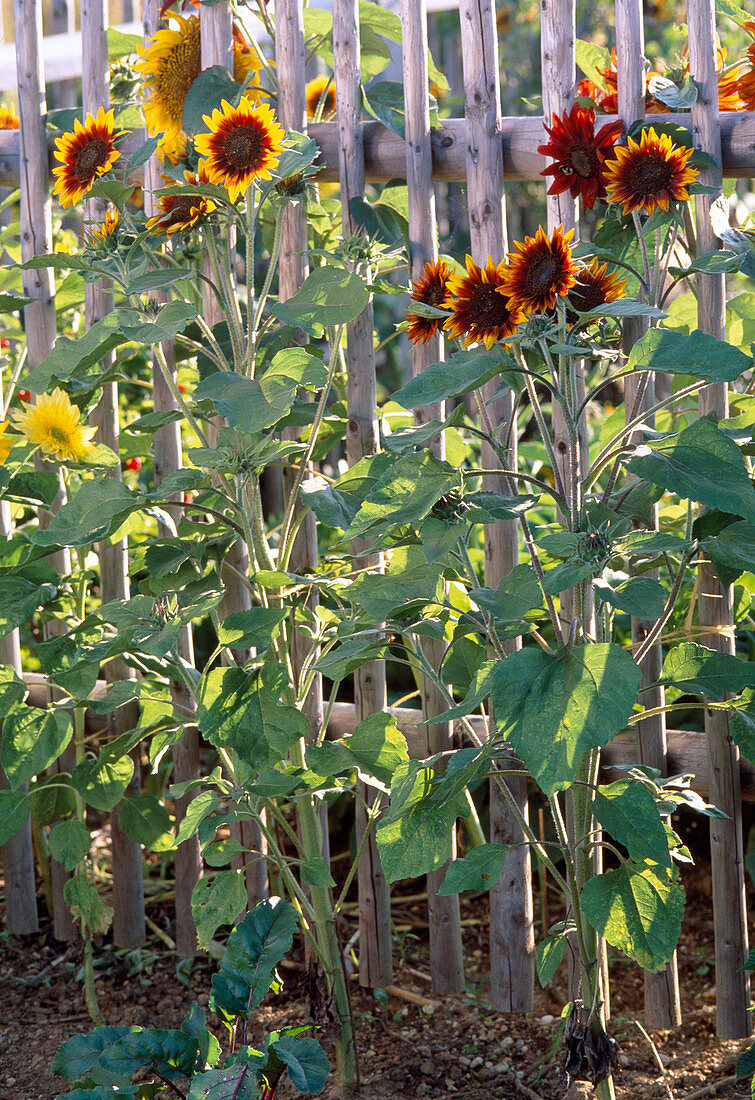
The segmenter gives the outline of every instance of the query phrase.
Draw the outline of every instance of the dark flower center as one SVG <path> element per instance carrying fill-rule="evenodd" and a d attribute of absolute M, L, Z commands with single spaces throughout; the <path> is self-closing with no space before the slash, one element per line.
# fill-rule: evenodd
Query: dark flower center
<path fill-rule="evenodd" d="M 569 151 L 569 163 L 571 170 L 584 179 L 588 179 L 596 177 L 599 173 L 599 161 L 594 149 L 586 145 L 576 147 Z"/>
<path fill-rule="evenodd" d="M 673 180 L 673 167 L 662 155 L 649 154 L 635 159 L 631 165 L 628 175 L 628 181 L 634 194 L 645 195 L 656 195 L 667 189 Z"/>
<path fill-rule="evenodd" d="M 570 299 L 575 311 L 586 312 L 605 303 L 605 296 L 601 287 L 588 276 L 581 276 L 570 292 Z"/>
<path fill-rule="evenodd" d="M 447 292 L 444 284 L 435 282 L 430 285 L 425 289 L 421 300 L 430 305 L 436 308 L 442 308 L 445 302 Z"/>
<path fill-rule="evenodd" d="M 82 182 L 88 182 L 94 178 L 98 168 L 107 162 L 109 151 L 108 143 L 98 138 L 91 138 L 77 153 L 74 166 L 74 174 L 77 181 Z"/>
<path fill-rule="evenodd" d="M 471 325 L 475 328 L 480 330 L 500 328 L 508 324 L 510 320 L 510 313 L 506 299 L 502 294 L 498 293 L 495 287 L 489 284 L 484 284 L 474 288 L 469 303 L 469 314 Z"/>
<path fill-rule="evenodd" d="M 223 139 L 223 155 L 228 164 L 237 171 L 241 172 L 257 168 L 261 160 L 263 149 L 263 140 L 259 131 L 249 126 L 235 126 Z"/>
<path fill-rule="evenodd" d="M 528 263 L 525 277 L 527 292 L 531 294 L 540 294 L 551 291 L 554 287 L 559 268 L 559 263 L 557 257 L 549 253 L 535 258 Z"/>
<path fill-rule="evenodd" d="M 188 222 L 194 219 L 196 216 L 192 211 L 193 207 L 198 204 L 199 200 L 194 196 L 172 196 L 168 211 L 169 215 L 167 222 L 169 225 Z"/>

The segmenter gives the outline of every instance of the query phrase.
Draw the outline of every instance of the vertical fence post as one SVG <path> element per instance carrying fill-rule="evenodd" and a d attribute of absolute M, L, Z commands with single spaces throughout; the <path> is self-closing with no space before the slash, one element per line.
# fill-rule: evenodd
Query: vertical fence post
<path fill-rule="evenodd" d="M 472 251 L 477 262 L 484 265 L 489 254 L 496 263 L 504 258 L 507 248 L 502 142 L 499 134 L 500 98 L 495 12 L 491 0 L 460 0 L 461 34 L 466 118 L 468 127 L 466 168 Z M 534 937 L 530 853 L 521 829 L 505 803 L 496 783 L 491 783 L 491 842 L 513 845 L 507 856 L 503 875 L 490 892 L 491 1005 L 500 1011 L 526 1012 L 532 1009 L 534 990 Z M 515 521 L 503 521 L 485 527 L 485 584 L 494 588 L 518 562 L 518 533 Z M 493 421 L 505 434 L 513 417 L 513 393 L 490 403 L 498 384 L 494 380 L 482 390 Z M 527 815 L 527 778 L 523 772 L 521 777 L 508 775 L 505 781 L 523 814 Z M 488 476 L 485 480 L 485 489 L 506 494 L 507 486 L 504 478 Z M 489 447 L 483 447 L 483 466 L 493 468 L 497 462 Z M 510 467 L 516 467 L 516 427 L 511 431 Z M 522 644 L 518 641 L 506 647 L 512 650 Z"/>
<path fill-rule="evenodd" d="M 401 0 L 402 48 L 405 112 L 410 255 L 410 276 L 414 281 L 420 277 L 426 262 L 438 260 L 435 197 L 433 185 L 429 106 L 427 13 L 425 0 Z M 446 872 L 445 866 L 427 875 L 430 958 L 433 989 L 440 993 L 460 992 L 464 987 L 463 947 L 461 933 L 459 895 L 439 896 L 438 891 Z M 436 336 L 426 343 L 413 345 L 412 368 L 415 375 L 442 358 L 442 338 Z M 453 727 L 450 721 L 426 727 L 430 755 L 453 748 Z M 447 703 L 429 679 L 422 678 L 422 708 L 424 721 L 447 710 Z M 444 647 L 430 640 L 422 644 L 429 662 L 439 671 Z M 445 415 L 441 408 L 425 406 L 414 415 L 419 424 Z M 439 437 L 432 442 L 432 450 L 441 458 L 444 454 L 444 441 Z M 453 836 L 451 858 L 456 856 L 456 840 Z"/>
<path fill-rule="evenodd" d="M 359 13 L 357 0 L 333 0 L 333 35 L 334 69 L 339 145 L 339 168 L 343 233 L 354 231 L 348 203 L 364 193 L 364 157 L 361 130 L 361 93 Z M 376 454 L 380 447 L 377 414 L 377 392 L 373 335 L 373 310 L 371 302 L 363 312 L 347 326 L 347 463 L 351 467 L 364 457 Z M 390 895 L 373 831 L 358 867 L 359 923 L 359 983 L 364 987 L 382 987 L 393 983 Z M 372 714 L 383 712 L 387 705 L 385 663 L 373 660 L 354 673 L 355 719 L 357 724 Z M 381 796 L 358 779 L 355 805 L 357 850 L 360 845 L 367 822 L 367 813 Z M 351 548 L 364 568 L 374 568 L 382 563 L 382 555 L 365 553 L 365 540 L 354 540 Z"/>
<path fill-rule="evenodd" d="M 14 0 L 14 11 L 20 127 L 20 227 L 22 262 L 52 251 L 51 200 L 49 190 L 49 158 L 45 125 L 46 105 L 44 71 L 41 49 L 42 31 L 41 5 L 38 0 Z M 47 357 L 56 339 L 56 323 L 54 278 L 50 267 L 22 272 L 24 295 L 35 300 L 23 310 L 29 370 L 34 369 Z M 63 897 L 63 889 L 67 876 L 63 864 L 50 860 L 53 909 L 53 933 L 56 939 L 68 941 L 75 939 L 76 932 L 72 917 Z M 64 549 L 53 554 L 50 562 L 59 574 L 65 576 L 71 572 L 69 552 Z M 46 636 L 62 633 L 66 628 L 61 620 L 52 620 L 46 627 Z M 65 494 L 61 474 L 58 498 L 53 506 L 53 512 L 64 502 Z M 66 762 L 64 756 L 50 770 L 60 771 Z M 42 513 L 39 523 L 47 525 L 50 515 Z"/>
<path fill-rule="evenodd" d="M 141 846 L 123 833 L 118 826 L 119 803 L 111 813 L 114 909 L 113 934 L 115 945 L 133 948 L 143 941 L 145 934 L 142 856 Z M 109 76 L 106 32 L 107 16 L 104 0 L 81 0 L 82 46 L 82 93 L 84 113 L 95 115 L 101 106 L 109 107 Z M 101 602 L 129 599 L 128 539 L 122 538 L 111 544 L 99 543 Z M 100 398 L 91 418 L 97 429 L 97 440 L 119 453 L 119 416 L 117 384 L 113 382 L 102 385 Z M 88 284 L 85 289 L 85 308 L 87 329 L 113 311 L 113 292 L 107 283 Z M 138 722 L 138 704 L 130 703 L 108 716 L 108 735 L 116 737 L 134 728 Z M 123 660 L 115 659 L 106 664 L 104 675 L 107 683 L 135 678 L 135 672 Z M 97 223 L 104 219 L 106 204 L 96 198 L 85 203 L 85 223 Z M 132 754 L 134 773 L 125 793 L 133 796 L 140 791 L 140 754 L 137 748 Z M 108 476 L 121 479 L 119 465 Z"/>
<path fill-rule="evenodd" d="M 616 18 L 618 109 L 626 127 L 645 115 L 645 73 L 643 11 L 642 0 L 616 0 Z M 677 958 L 676 952 L 661 973 L 644 972 L 645 1019 L 648 1026 L 660 1028 L 675 1027 L 681 1025 L 681 1014 Z M 642 720 L 638 726 L 638 745 L 641 762 L 667 774 L 667 743 L 665 715 L 661 713 Z M 665 693 L 663 686 L 655 686 L 660 677 L 663 658 L 662 646 L 659 642 L 648 651 L 643 661 L 641 688 L 645 705 L 648 709 L 663 708 Z M 634 343 L 648 331 L 648 318 L 625 318 L 623 351 L 628 356 Z M 630 417 L 639 382 L 634 376 L 625 382 L 625 414 Z M 631 618 L 632 642 L 640 645 L 650 626 L 645 621 Z M 655 402 L 655 380 L 653 374 L 647 379 L 643 404 L 646 409 Z M 653 507 L 653 524 L 658 527 L 658 511 Z M 635 441 L 642 433 L 635 433 Z"/>
<path fill-rule="evenodd" d="M 710 826 L 716 977 L 717 1034 L 722 1038 L 737 1038 L 751 1034 L 749 971 L 742 969 L 748 954 L 748 937 L 746 916 L 739 751 L 731 742 L 727 712 L 705 709 L 705 726 L 707 738 L 710 801 L 728 815 L 725 820 L 711 819 Z M 700 95 L 691 112 L 694 143 L 721 165 L 721 147 L 716 66 L 715 6 L 713 0 L 687 0 L 691 75 Z M 700 564 L 698 609 L 701 628 L 711 630 L 700 639 L 707 647 L 728 653 L 734 653 L 732 588 L 722 586 L 710 562 L 703 558 Z M 719 339 L 725 338 L 725 276 L 702 274 L 698 278 L 699 328 Z M 697 248 L 700 254 L 719 247 L 710 222 L 710 208 L 717 194 L 696 195 Z M 725 383 L 706 386 L 699 396 L 699 414 L 703 416 L 713 413 L 719 420 L 728 416 L 728 395 Z M 702 168 L 700 182 L 721 190 L 721 168 Z"/>

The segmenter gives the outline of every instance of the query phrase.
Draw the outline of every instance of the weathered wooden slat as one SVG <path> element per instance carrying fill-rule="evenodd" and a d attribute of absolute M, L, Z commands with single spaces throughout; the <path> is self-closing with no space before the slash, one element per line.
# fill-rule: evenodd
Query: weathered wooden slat
<path fill-rule="evenodd" d="M 739 750 L 732 744 L 727 715 L 719 710 L 706 710 L 705 725 L 707 735 L 710 791 L 711 800 L 728 815 L 726 820 L 711 819 L 710 829 L 716 975 L 717 1034 L 722 1038 L 737 1038 L 751 1034 L 749 971 L 742 968 L 749 952 L 745 894 Z M 714 0 L 687 0 L 691 74 L 700 95 L 692 113 L 692 128 L 696 144 L 721 164 L 716 63 L 717 47 Z M 723 588 L 711 564 L 704 559 L 700 567 L 698 608 L 701 627 L 712 630 L 700 639 L 706 646 L 728 653 L 734 653 L 732 587 Z M 700 275 L 698 283 L 698 322 L 701 329 L 721 339 L 725 338 L 725 281 L 722 275 Z M 697 244 L 700 254 L 718 246 L 708 215 L 716 194 L 700 194 L 695 199 Z M 728 416 L 728 397 L 726 384 L 714 384 L 700 393 L 699 415 L 714 413 L 718 419 Z M 703 168 L 699 181 L 720 190 L 721 176 L 717 168 Z"/>

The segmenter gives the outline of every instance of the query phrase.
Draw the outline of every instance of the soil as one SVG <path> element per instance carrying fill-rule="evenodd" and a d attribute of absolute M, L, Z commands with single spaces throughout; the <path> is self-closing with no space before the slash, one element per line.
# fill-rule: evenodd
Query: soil
<path fill-rule="evenodd" d="M 430 992 L 425 902 L 397 897 L 393 917 L 399 929 L 394 982 L 402 990 L 433 1002 L 422 1006 L 361 989 L 352 975 L 353 1006 L 358 1026 L 362 1092 L 366 1100 L 413 1097 L 489 1100 L 561 1100 L 565 1094 L 553 1056 L 560 1022 L 563 973 L 556 976 L 556 987 L 537 991 L 534 1011 L 526 1017 L 493 1012 L 489 1006 L 487 904 L 484 898 L 461 900 L 468 982 L 464 995 L 440 998 Z M 610 1031 L 619 1044 L 616 1090 L 618 1100 L 715 1096 L 728 1099 L 751 1095 L 748 1082 L 733 1079 L 737 1060 L 748 1040 L 720 1041 L 716 1035 L 712 916 L 710 909 L 710 868 L 701 857 L 685 874 L 689 907 L 678 952 L 684 1023 L 678 1030 L 642 1034 L 634 1020 L 642 1020 L 642 975 L 627 959 L 611 956 L 613 989 Z M 90 1029 L 80 977 L 80 951 L 75 945 L 60 945 L 45 926 L 38 935 L 16 940 L 0 939 L 0 1100 L 50 1100 L 68 1087 L 48 1069 L 56 1048 L 70 1035 Z M 135 952 L 118 951 L 106 942 L 98 947 L 97 987 L 100 1006 L 108 1024 L 179 1027 L 194 1000 L 206 1008 L 214 962 L 205 956 L 198 957 L 189 976 L 181 973 L 162 941 L 153 934 L 145 948 Z M 259 1042 L 270 1029 L 310 1019 L 303 958 L 295 952 L 283 965 L 284 992 L 263 1004 L 249 1041 Z M 149 907 L 149 918 L 170 935 L 170 908 L 163 902 Z M 589 1096 L 591 1090 L 572 1087 L 568 1100 Z M 212 1015 L 209 1024 L 224 1043 L 224 1031 Z M 336 1100 L 336 1089 L 327 1085 L 321 1096 Z M 299 1094 L 281 1087 L 278 1100 Z M 350 919 L 345 939 L 356 925 Z"/>

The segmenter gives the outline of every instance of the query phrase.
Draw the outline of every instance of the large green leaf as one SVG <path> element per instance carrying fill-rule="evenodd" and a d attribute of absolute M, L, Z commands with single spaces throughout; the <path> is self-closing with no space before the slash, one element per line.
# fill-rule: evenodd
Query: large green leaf
<path fill-rule="evenodd" d="M 124 1075 L 133 1074 L 142 1069 L 159 1074 L 167 1080 L 175 1080 L 181 1077 L 191 1077 L 196 1067 L 198 1055 L 198 1044 L 196 1038 L 182 1030 L 149 1028 L 134 1028 L 101 1053 L 98 1065 L 106 1071 Z"/>
<path fill-rule="evenodd" d="M 63 772 L 46 775 L 39 775 L 30 787 L 28 795 L 29 807 L 36 821 L 42 825 L 50 825 L 67 817 L 75 810 L 75 793 L 72 787 L 66 785 L 70 780 L 70 774 Z"/>
<path fill-rule="evenodd" d="M 88 331 L 74 338 L 59 336 L 47 358 L 24 378 L 24 385 L 31 393 L 42 394 L 51 388 L 54 381 L 66 381 L 76 374 L 81 374 L 102 361 L 107 354 L 125 342 L 125 336 L 121 333 L 117 313 L 111 313 L 93 325 Z"/>
<path fill-rule="evenodd" d="M 624 778 L 608 785 L 599 786 L 593 801 L 593 814 L 611 837 L 626 847 L 631 858 L 639 862 L 649 860 L 671 868 L 671 861 L 665 829 L 652 795 L 645 785 L 632 779 Z"/>
<path fill-rule="evenodd" d="M 658 618 L 663 614 L 666 597 L 665 589 L 656 578 L 639 576 L 630 578 L 613 586 L 603 579 L 595 581 L 593 586 L 599 600 L 640 619 L 653 620 Z"/>
<path fill-rule="evenodd" d="M 734 346 L 696 329 L 688 335 L 675 330 L 656 328 L 651 330 L 633 345 L 628 364 L 629 369 L 643 369 L 690 375 L 712 382 L 732 382 L 752 366 L 751 358 Z"/>
<path fill-rule="evenodd" d="M 93 935 L 104 935 L 110 926 L 113 915 L 113 909 L 102 901 L 95 886 L 85 873 L 79 873 L 68 879 L 65 883 L 63 892 L 64 900 L 70 908 L 74 918 L 83 920 L 90 931 Z"/>
<path fill-rule="evenodd" d="M 703 695 L 713 700 L 722 700 L 726 693 L 737 693 L 747 687 L 755 686 L 755 664 L 740 659 L 730 654 L 722 653 L 699 644 L 686 642 L 674 647 L 667 655 L 662 668 L 661 679 L 663 683 L 672 684 L 682 691 Z"/>
<path fill-rule="evenodd" d="M 742 572 L 755 570 L 755 524 L 742 521 L 733 522 L 714 536 L 701 539 L 701 545 L 719 571 L 726 574 L 726 584 L 731 583 L 732 576 L 739 576 Z"/>
<path fill-rule="evenodd" d="M 237 1064 L 220 1069 L 216 1069 L 192 1076 L 187 1100 L 253 1100 L 261 1096 L 256 1075 L 247 1065 Z M 264 1056 L 260 1055 L 259 1060 L 262 1066 L 265 1061 Z"/>
<path fill-rule="evenodd" d="M 348 590 L 348 596 L 376 622 L 382 622 L 390 618 L 394 612 L 402 610 L 408 601 L 415 600 L 430 602 L 444 599 L 441 588 L 442 568 L 440 564 L 428 564 L 421 549 L 415 546 L 400 547 L 393 551 L 388 571 L 384 574 L 361 573 Z"/>
<path fill-rule="evenodd" d="M 462 809 L 457 801 L 452 800 L 442 805 L 432 800 L 434 772 L 422 761 L 410 760 L 398 766 L 393 776 L 390 808 L 377 827 L 377 841 L 386 878 L 390 883 L 405 878 L 414 878 L 439 868 L 451 857 L 451 839 L 454 823 Z"/>
<path fill-rule="evenodd" d="M 259 650 L 268 648 L 278 635 L 282 624 L 288 616 L 288 610 L 284 608 L 271 608 L 255 607 L 245 611 L 235 612 L 225 617 L 218 629 L 218 643 L 236 648 L 253 647 Z"/>
<path fill-rule="evenodd" d="M 536 963 L 539 982 L 544 989 L 551 981 L 562 961 L 567 947 L 567 936 L 562 932 L 557 935 L 549 936 L 537 945 L 536 956 Z"/>
<path fill-rule="evenodd" d="M 87 1033 L 74 1035 L 60 1046 L 54 1056 L 51 1067 L 53 1074 L 62 1077 L 68 1081 L 75 1081 L 91 1075 L 91 1071 L 97 1064 L 101 1053 L 129 1033 L 130 1027 L 120 1025 L 98 1027 Z"/>
<path fill-rule="evenodd" d="M 330 1072 L 330 1064 L 323 1049 L 315 1038 L 299 1035 L 285 1035 L 276 1041 L 270 1044 L 270 1048 L 285 1065 L 292 1083 L 301 1093 L 316 1093 L 322 1089 Z"/>
<path fill-rule="evenodd" d="M 84 823 L 77 818 L 73 817 L 54 826 L 49 835 L 49 849 L 51 857 L 63 865 L 67 871 L 71 872 L 79 862 L 85 858 L 90 848 L 91 838 L 89 831 Z"/>
<path fill-rule="evenodd" d="M 746 688 L 737 699 L 732 701 L 729 716 L 730 731 L 734 742 L 744 757 L 751 762 L 755 762 L 755 688 Z"/>
<path fill-rule="evenodd" d="M 555 653 L 547 653 L 539 649 L 526 648 L 497 663 L 492 676 L 492 693 L 497 723 L 533 777 L 549 797 L 559 790 L 567 788 L 575 779 L 584 753 L 592 748 L 605 746 L 623 727 L 631 714 L 641 680 L 640 670 L 630 655 L 614 644 L 593 644 L 581 646 L 568 646 Z"/>
<path fill-rule="evenodd" d="M 499 345 L 494 345 L 490 350 L 483 347 L 459 351 L 450 356 L 448 360 L 430 365 L 420 374 L 415 376 L 394 394 L 392 399 L 408 410 L 412 410 L 464 394 L 479 387 L 497 375 L 504 373 L 516 364 L 509 354 Z"/>
<path fill-rule="evenodd" d="M 361 504 L 373 487 L 377 485 L 379 478 L 395 461 L 388 453 L 382 452 L 380 454 L 366 457 L 361 460 L 332 484 L 319 477 L 309 479 L 302 484 L 302 495 L 316 516 L 319 522 L 331 527 L 347 528 L 356 515 Z"/>
<path fill-rule="evenodd" d="M 742 456 L 736 444 L 710 420 L 703 418 L 694 422 L 677 436 L 643 448 L 627 464 L 628 470 L 649 482 L 678 495 L 755 522 L 755 489 Z"/>
<path fill-rule="evenodd" d="M 246 1020 L 261 1003 L 268 991 L 276 982 L 275 968 L 290 950 L 299 919 L 296 910 L 285 900 L 275 898 L 261 902 L 239 922 L 229 937 L 226 951 L 219 969 L 212 977 L 211 1010 L 222 1017 L 231 1020 L 240 1017 Z"/>
<path fill-rule="evenodd" d="M 458 894 L 466 890 L 487 890 L 494 886 L 503 873 L 509 846 L 491 843 L 478 845 L 462 858 L 456 859 L 450 863 L 438 892 L 441 897 Z"/>
<path fill-rule="evenodd" d="M 407 762 L 409 758 L 406 740 L 397 728 L 394 716 L 384 713 L 376 713 L 369 716 L 356 726 L 354 733 L 334 742 L 325 740 L 321 746 L 310 746 L 306 753 L 307 764 L 317 775 L 332 776 L 356 769 L 362 775 L 373 776 L 384 784 L 388 783 L 399 765 Z"/>
<path fill-rule="evenodd" d="M 583 888 L 580 900 L 585 917 L 607 942 L 623 951 L 645 970 L 660 971 L 671 958 L 678 940 L 685 906 L 685 893 L 676 871 L 654 865 L 625 863 L 620 869 L 605 872 L 590 879 Z"/>
<path fill-rule="evenodd" d="M 355 274 L 334 266 L 324 266 L 316 269 L 309 275 L 295 295 L 273 307 L 272 313 L 285 324 L 301 328 L 315 335 L 319 334 L 323 328 L 345 324 L 353 320 L 365 309 L 369 302 L 369 294 L 362 280 Z"/>
<path fill-rule="evenodd" d="M 536 576 L 531 566 L 527 562 L 515 567 L 502 579 L 496 588 L 474 588 L 469 590 L 469 596 L 479 607 L 505 622 L 518 622 L 529 610 L 542 606 L 542 593 Z"/>
<path fill-rule="evenodd" d="M 171 822 L 170 815 L 159 799 L 152 795 L 145 794 L 123 800 L 118 813 L 118 826 L 124 834 L 137 843 L 153 849 L 157 844 L 157 850 L 161 850 L 172 845 L 173 837 L 170 831 Z"/>
<path fill-rule="evenodd" d="M 427 516 L 434 504 L 458 482 L 458 472 L 447 462 L 438 460 L 430 451 L 424 451 L 403 456 L 386 469 L 366 498 L 345 533 L 345 537 L 352 538 L 376 531 L 383 532 L 396 523 L 416 524 Z"/>
<path fill-rule="evenodd" d="M 56 597 L 57 587 L 52 584 L 39 585 L 18 576 L 1 576 L 0 581 L 0 638 L 25 623 L 32 613 Z"/>
<path fill-rule="evenodd" d="M 31 537 L 33 542 L 42 546 L 59 546 L 82 547 L 105 537 L 118 527 L 128 516 L 140 506 L 141 497 L 115 478 L 101 477 L 85 481 L 71 500 L 61 507 L 51 520 L 47 528 L 35 530 Z"/>
<path fill-rule="evenodd" d="M 113 810 L 122 797 L 133 775 L 134 763 L 130 756 L 126 754 L 116 758 L 104 750 L 95 758 L 86 758 L 75 767 L 71 777 L 72 784 L 88 804 L 104 812 L 109 812 Z"/>
<path fill-rule="evenodd" d="M 144 321 L 136 310 L 122 309 L 118 311 L 118 317 L 124 336 L 129 340 L 142 344 L 155 344 L 172 339 L 184 330 L 187 324 L 196 317 L 196 307 L 184 301 L 172 301 L 161 308 L 155 318 Z"/>
<path fill-rule="evenodd" d="M 50 766 L 64 750 L 72 737 L 72 724 L 70 716 L 60 711 L 49 712 L 22 705 L 4 717 L 0 753 L 0 762 L 6 774 L 10 787 L 14 791 Z"/>
<path fill-rule="evenodd" d="M 206 950 L 219 926 L 232 924 L 245 907 L 247 901 L 246 888 L 242 872 L 234 870 L 219 871 L 213 879 L 202 878 L 196 883 L 192 892 L 192 913 L 197 931 L 197 942 L 200 949 Z"/>
<path fill-rule="evenodd" d="M 0 790 L 0 845 L 3 845 L 25 825 L 29 815 L 29 802 L 26 792 L 22 790 L 13 792 L 8 790 Z"/>

